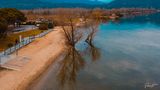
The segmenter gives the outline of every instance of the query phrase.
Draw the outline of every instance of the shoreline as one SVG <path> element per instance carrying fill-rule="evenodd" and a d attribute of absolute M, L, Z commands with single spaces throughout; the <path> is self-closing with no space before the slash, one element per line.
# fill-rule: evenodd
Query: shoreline
<path fill-rule="evenodd" d="M 52 58 L 50 58 L 46 65 L 47 66 L 43 66 L 45 67 L 41 69 L 43 70 L 41 70 L 34 75 L 36 76 L 31 77 L 30 80 L 29 80 L 25 82 L 25 81 L 20 85 L 19 86 L 21 87 L 18 87 L 18 90 L 29 90 L 27 89 L 31 86 L 29 85 L 33 85 L 31 84 L 36 80 L 42 76 L 40 75 L 44 75 L 42 74 L 46 72 L 46 69 L 47 71 L 50 66 L 51 65 L 56 61 L 54 60 L 58 60 L 56 59 L 62 55 L 60 54 L 58 54 L 58 55 Z M 52 60 L 51 61 L 51 59 L 52 59 Z"/>
<path fill-rule="evenodd" d="M 37 77 L 33 80 L 31 80 L 33 81 L 29 83 L 28 86 L 26 86 L 24 90 L 38 90 L 40 89 L 34 87 L 37 87 L 37 83 L 38 85 L 41 81 L 41 78 L 42 80 L 45 75 L 46 77 L 46 75 L 50 70 L 51 69 L 54 67 L 55 69 L 56 65 L 54 64 L 57 64 L 57 60 L 58 61 L 64 58 L 64 56 L 63 58 L 64 53 L 60 54 L 53 62 L 53 63 L 50 64 L 43 72 L 44 73 L 42 73 Z"/>
<path fill-rule="evenodd" d="M 62 35 L 61 32 L 60 28 L 56 27 L 56 29 L 45 36 L 36 40 L 27 46 L 19 50 L 20 57 L 21 56 L 26 56 L 30 58 L 29 62 L 20 69 L 22 70 L 18 71 L 8 70 L 0 71 L 0 84 L 1 90 L 25 90 L 26 86 L 27 88 L 31 82 L 37 78 L 52 64 L 53 64 L 56 59 L 56 58 L 60 56 L 64 49 L 64 40 Z"/>

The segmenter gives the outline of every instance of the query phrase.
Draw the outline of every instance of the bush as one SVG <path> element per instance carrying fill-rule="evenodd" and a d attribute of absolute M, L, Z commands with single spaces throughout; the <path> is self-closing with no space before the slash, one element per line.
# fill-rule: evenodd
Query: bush
<path fill-rule="evenodd" d="M 44 23 L 42 24 L 40 24 L 39 29 L 42 30 L 48 30 L 48 24 Z"/>
<path fill-rule="evenodd" d="M 48 26 L 49 29 L 52 29 L 54 27 L 53 23 L 49 23 Z"/>
<path fill-rule="evenodd" d="M 26 22 L 26 25 L 35 25 L 35 22 Z"/>

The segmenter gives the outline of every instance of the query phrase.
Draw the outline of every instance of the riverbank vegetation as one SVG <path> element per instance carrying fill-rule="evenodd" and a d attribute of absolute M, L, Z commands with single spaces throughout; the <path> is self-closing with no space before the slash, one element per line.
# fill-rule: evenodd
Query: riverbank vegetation
<path fill-rule="evenodd" d="M 22 12 L 24 12 L 28 19 L 28 21 L 33 21 L 37 19 L 38 18 L 43 18 L 54 21 L 54 25 L 60 26 L 62 27 L 67 44 L 72 46 L 75 47 L 76 43 L 80 41 L 82 38 L 84 33 L 82 29 L 81 31 L 80 28 L 85 27 L 86 29 L 85 33 L 87 33 L 86 42 L 87 43 L 91 46 L 93 46 L 93 39 L 95 35 L 98 30 L 98 24 L 102 22 L 107 21 L 112 19 L 113 20 L 119 19 L 124 16 L 135 15 L 147 14 L 156 12 L 156 10 L 154 9 L 135 8 L 131 8 L 111 9 L 109 10 L 97 8 L 93 9 L 73 8 L 75 9 L 67 8 L 59 8 L 55 9 L 44 9 L 26 10 L 22 10 Z"/>
<path fill-rule="evenodd" d="M 34 36 L 39 34 L 43 32 L 43 30 L 36 29 L 24 31 L 18 32 L 13 32 L 14 28 L 20 28 L 21 23 L 27 20 L 27 18 L 26 18 L 24 13 L 16 9 L 10 8 L 1 8 L 0 11 L 0 17 L 1 15 L 0 20 L 0 51 L 2 51 L 16 44 L 16 41 L 19 41 L 19 36 L 23 36 L 21 37 L 23 38 L 31 36 Z M 43 25 L 41 28 L 44 29 Z M 52 27 L 52 25 L 49 26 Z M 47 28 L 48 30 L 48 25 Z M 46 28 L 45 29 L 46 31 Z"/>
<path fill-rule="evenodd" d="M 113 14 L 116 14 L 122 16 L 131 15 L 135 15 L 148 14 L 157 12 L 157 10 L 155 9 L 139 8 L 127 8 L 111 9 L 106 9 L 96 8 L 92 9 L 76 8 L 57 8 L 53 9 L 42 9 L 26 10 L 21 10 L 27 17 L 29 21 L 32 21 L 37 19 L 38 18 L 43 18 L 41 17 L 48 19 L 55 19 L 59 12 L 60 11 L 64 10 L 67 11 L 74 11 L 75 13 L 79 13 L 80 16 L 82 14 L 79 12 L 86 12 L 91 13 L 93 11 L 97 11 L 99 12 L 94 12 L 93 15 L 96 14 L 102 15 L 101 16 L 101 18 L 104 18 Z"/>
<path fill-rule="evenodd" d="M 35 23 L 38 18 L 46 20 L 52 21 L 54 22 L 50 25 L 51 24 L 41 24 L 39 27 L 39 29 L 44 30 L 49 29 L 47 28 L 51 28 L 55 27 L 52 25 L 60 26 L 63 30 L 64 35 L 66 38 L 66 44 L 71 46 L 75 47 L 76 43 L 77 43 L 83 38 L 84 30 L 81 30 L 81 28 L 85 28 L 85 33 L 87 34 L 85 42 L 89 44 L 90 46 L 94 47 L 93 43 L 93 39 L 95 35 L 98 30 L 98 25 L 99 23 L 113 19 L 115 20 L 127 15 L 136 15 L 152 13 L 156 12 L 156 10 L 154 9 L 134 8 L 126 9 L 127 8 L 119 9 L 113 9 L 109 10 L 97 8 L 93 9 L 73 8 L 75 9 L 67 8 L 48 9 L 44 9 L 26 10 L 22 10 L 20 11 L 15 9 L 9 8 L 4 8 L 0 9 L 0 16 L 1 14 L 0 21 L 0 33 L 1 43 L 4 42 L 13 43 L 11 39 L 11 41 L 7 41 L 7 39 L 2 39 L 5 38 L 9 38 L 14 35 L 17 37 L 15 34 L 11 34 L 9 33 L 13 28 L 9 27 L 12 25 L 13 26 L 18 25 L 16 26 L 20 26 L 21 22 L 23 22 L 27 20 L 27 23 Z M 31 30 L 30 34 L 25 34 L 28 35 L 32 35 L 32 31 Z M 23 33 L 27 33 L 29 32 L 25 32 Z M 39 33 L 40 30 L 38 30 Z M 6 46 L 6 44 L 3 45 Z"/>

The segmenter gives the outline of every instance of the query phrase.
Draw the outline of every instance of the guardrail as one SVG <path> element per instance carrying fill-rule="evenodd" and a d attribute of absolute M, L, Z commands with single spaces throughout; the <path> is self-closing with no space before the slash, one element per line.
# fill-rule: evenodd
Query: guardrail
<path fill-rule="evenodd" d="M 37 38 L 43 37 L 44 36 L 53 30 L 51 29 L 52 30 L 48 30 L 44 32 L 39 34 L 39 35 L 27 37 L 22 39 L 22 41 L 15 45 L 1 52 L 0 53 L 0 65 L 5 63 L 9 60 L 3 59 L 4 58 L 8 57 L 8 55 L 13 54 L 11 53 L 16 52 L 16 56 L 18 53 L 18 49 L 19 49 L 27 45 L 32 42 Z M 3 60 L 3 61 L 2 62 L 2 60 Z M 5 61 L 4 62 L 4 60 L 5 60 Z"/>

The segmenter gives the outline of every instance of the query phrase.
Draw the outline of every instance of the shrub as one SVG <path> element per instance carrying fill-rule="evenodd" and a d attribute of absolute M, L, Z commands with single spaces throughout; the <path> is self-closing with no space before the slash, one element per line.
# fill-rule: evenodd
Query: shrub
<path fill-rule="evenodd" d="M 42 24 L 40 24 L 39 29 L 42 30 L 48 30 L 48 24 L 44 23 Z"/>
<path fill-rule="evenodd" d="M 35 25 L 35 22 L 26 22 L 26 25 Z"/>
<path fill-rule="evenodd" d="M 54 27 L 53 23 L 48 23 L 48 28 L 51 29 Z"/>

